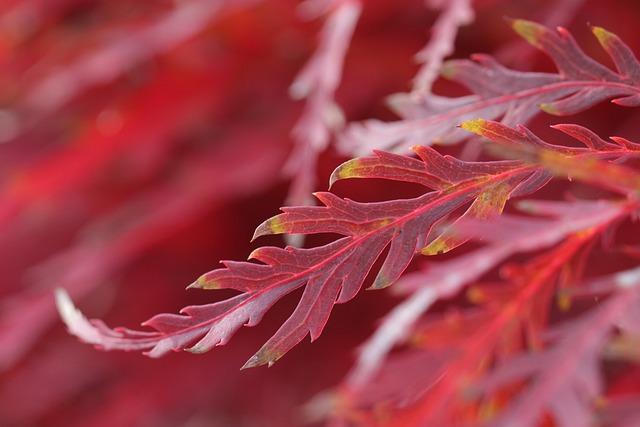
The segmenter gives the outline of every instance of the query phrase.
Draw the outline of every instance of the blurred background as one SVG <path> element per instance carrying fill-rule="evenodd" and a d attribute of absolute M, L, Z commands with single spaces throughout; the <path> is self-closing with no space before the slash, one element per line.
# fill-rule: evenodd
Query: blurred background
<path fill-rule="evenodd" d="M 288 201 L 300 199 L 292 185 L 299 177 L 284 166 L 301 136 L 291 134 L 305 110 L 305 100 L 291 100 L 288 87 L 317 48 L 325 15 L 304 12 L 294 0 L 1 0 L 0 5 L 0 426 L 304 426 L 301 407 L 317 394 L 340 383 L 353 360 L 355 350 L 375 328 L 377 322 L 397 300 L 387 292 L 364 293 L 349 304 L 336 307 L 323 336 L 312 345 L 305 341 L 270 369 L 238 370 L 296 306 L 297 293 L 275 306 L 258 327 L 242 329 L 229 344 L 204 355 L 177 353 L 155 361 L 139 354 L 97 351 L 68 335 L 57 316 L 52 290 L 63 286 L 88 316 L 104 318 L 110 325 L 135 326 L 158 312 L 177 312 L 182 306 L 211 302 L 229 295 L 224 292 L 184 291 L 187 284 L 225 259 L 243 259 L 259 244 L 285 244 L 279 236 L 249 243 L 254 228 Z M 421 49 L 439 12 L 421 0 L 365 0 L 344 63 L 344 72 L 335 97 L 348 122 L 371 117 L 393 119 L 383 100 L 390 94 L 407 91 L 418 67 L 412 57 Z M 474 52 L 494 53 L 504 64 L 522 69 L 551 70 L 549 61 L 515 38 L 503 17 L 520 17 L 570 28 L 588 53 L 605 60 L 585 24 L 597 24 L 616 32 L 638 52 L 637 24 L 640 13 L 638 1 L 475 0 L 475 21 L 461 29 L 453 57 L 465 57 Z M 638 114 L 630 110 L 594 109 L 575 118 L 605 136 L 613 133 L 636 139 Z M 335 191 L 361 201 L 410 196 L 414 190 L 386 184 L 339 183 Z M 347 158 L 330 147 L 320 153 L 313 189 L 325 189 L 332 169 Z M 433 90 L 451 96 L 465 93 L 460 87 L 438 81 Z"/>

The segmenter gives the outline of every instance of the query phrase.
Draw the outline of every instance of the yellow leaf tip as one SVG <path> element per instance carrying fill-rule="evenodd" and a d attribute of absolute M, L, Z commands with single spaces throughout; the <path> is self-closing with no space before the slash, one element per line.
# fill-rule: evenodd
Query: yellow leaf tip
<path fill-rule="evenodd" d="M 558 115 L 559 111 L 556 106 L 552 103 L 543 103 L 539 105 L 540 109 L 545 112 L 552 115 Z"/>
<path fill-rule="evenodd" d="M 209 350 L 206 350 L 203 348 L 196 346 L 192 346 L 194 347 L 187 348 L 183 350 L 185 351 L 192 354 L 202 354 L 207 352 Z"/>
<path fill-rule="evenodd" d="M 611 40 L 615 35 L 601 27 L 597 26 L 592 26 L 594 27 L 591 27 L 592 32 L 596 38 L 597 38 L 601 45 L 605 46 L 605 47 L 609 44 Z"/>
<path fill-rule="evenodd" d="M 331 175 L 330 180 L 329 187 L 331 188 L 336 181 L 349 178 L 354 178 L 359 176 L 356 172 L 357 169 L 360 165 L 360 161 L 357 159 L 352 159 L 342 164 L 335 169 Z"/>
<path fill-rule="evenodd" d="M 383 289 L 388 287 L 393 283 L 384 275 L 378 274 L 372 285 L 367 289 L 370 290 L 376 290 Z"/>
<path fill-rule="evenodd" d="M 188 285 L 186 289 L 219 289 L 220 287 L 216 280 L 207 280 L 206 274 L 199 277 L 192 284 Z"/>
<path fill-rule="evenodd" d="M 287 230 L 286 225 L 279 215 L 271 218 L 265 221 L 257 227 L 251 240 L 252 242 L 258 238 L 265 235 L 276 234 L 284 234 Z"/>
<path fill-rule="evenodd" d="M 486 126 L 487 121 L 483 119 L 474 119 L 472 120 L 468 120 L 461 123 L 460 127 L 465 130 L 478 135 L 483 135 L 483 132 Z"/>
<path fill-rule="evenodd" d="M 243 370 L 265 365 L 271 367 L 279 358 L 283 356 L 283 353 L 273 350 L 264 348 L 260 350 L 249 359 L 247 361 L 240 369 Z"/>
<path fill-rule="evenodd" d="M 515 32 L 525 39 L 527 42 L 535 47 L 541 47 L 540 42 L 540 37 L 544 34 L 545 28 L 541 25 L 531 21 L 520 19 L 516 19 L 511 21 L 511 25 Z"/>

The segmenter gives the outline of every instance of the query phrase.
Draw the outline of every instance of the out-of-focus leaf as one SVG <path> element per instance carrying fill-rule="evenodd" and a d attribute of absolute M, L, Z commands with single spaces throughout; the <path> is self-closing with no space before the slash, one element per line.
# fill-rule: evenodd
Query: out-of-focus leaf
<path fill-rule="evenodd" d="M 443 65 L 442 75 L 467 87 L 474 95 L 459 98 L 429 97 L 419 105 L 413 105 L 411 99 L 396 104 L 396 109 L 405 120 L 386 122 L 371 120 L 350 125 L 343 136 L 341 146 L 345 152 L 360 153 L 375 149 L 380 149 L 404 152 L 412 145 L 448 144 L 459 142 L 467 136 L 456 127 L 460 122 L 480 117 L 489 120 L 501 120 L 504 124 L 512 126 L 525 123 L 538 113 L 540 109 L 550 114 L 564 116 L 580 112 L 608 99 L 617 104 L 630 107 L 640 105 L 639 84 L 640 64 L 627 46 L 615 35 L 599 27 L 592 28 L 599 42 L 616 63 L 619 72 L 613 71 L 587 56 L 566 29 L 560 28 L 554 31 L 533 22 L 515 19 L 511 24 L 514 30 L 528 42 L 548 55 L 554 62 L 558 70 L 557 74 L 515 71 L 505 68 L 488 55 L 474 55 L 471 60 L 450 60 Z"/>

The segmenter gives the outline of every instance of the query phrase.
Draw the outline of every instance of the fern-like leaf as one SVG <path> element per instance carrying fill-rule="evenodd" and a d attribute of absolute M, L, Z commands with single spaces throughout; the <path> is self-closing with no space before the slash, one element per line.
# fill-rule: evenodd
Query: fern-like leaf
<path fill-rule="evenodd" d="M 434 97 L 426 98 L 417 105 L 412 97 L 395 97 L 392 105 L 404 120 L 389 122 L 373 120 L 353 124 L 346 130 L 340 143 L 344 152 L 357 153 L 367 152 L 372 149 L 380 149 L 403 152 L 413 144 L 429 145 L 433 143 L 456 143 L 468 136 L 455 127 L 461 122 L 479 117 L 490 120 L 499 120 L 510 126 L 525 123 L 538 113 L 540 109 L 550 114 L 561 116 L 575 114 L 608 99 L 621 106 L 640 106 L 640 64 L 629 48 L 616 35 L 598 27 L 591 28 L 599 42 L 615 63 L 618 72 L 613 71 L 590 58 L 583 52 L 566 29 L 560 28 L 554 31 L 533 22 L 515 19 L 511 24 L 514 30 L 528 42 L 548 55 L 556 65 L 559 73 L 522 72 L 505 68 L 488 55 L 481 54 L 472 56 L 472 60 L 453 60 L 445 62 L 441 72 L 444 77 L 466 86 L 474 94 L 458 98 Z"/>
<path fill-rule="evenodd" d="M 244 366 L 251 367 L 275 362 L 308 335 L 314 340 L 321 334 L 334 304 L 347 302 L 357 294 L 378 258 L 388 249 L 371 287 L 377 290 L 395 282 L 406 269 L 417 250 L 429 254 L 446 251 L 467 240 L 445 232 L 427 245 L 432 226 L 464 205 L 472 204 L 461 218 L 468 220 L 498 213 L 508 198 L 528 194 L 538 189 L 551 177 L 533 158 L 526 161 L 464 162 L 438 153 L 429 147 L 415 147 L 419 159 L 378 151 L 374 156 L 351 160 L 336 169 L 330 181 L 349 178 L 378 178 L 419 183 L 433 190 L 413 199 L 363 203 L 341 198 L 329 192 L 315 193 L 322 206 L 282 208 L 283 213 L 266 221 L 257 228 L 254 238 L 269 234 L 304 234 L 333 233 L 344 236 L 329 244 L 309 249 L 266 247 L 258 248 L 248 257 L 259 262 L 223 261 L 224 267 L 205 274 L 190 287 L 209 289 L 232 289 L 240 292 L 237 296 L 214 304 L 184 308 L 181 315 L 161 314 L 145 322 L 156 332 L 141 332 L 124 329 L 110 330 L 100 322 L 91 323 L 78 314 L 62 293 L 59 299 L 60 309 L 71 331 L 86 341 L 107 349 L 146 350 L 150 356 L 160 356 L 171 350 L 188 349 L 193 352 L 205 352 L 217 345 L 225 344 L 241 326 L 255 326 L 270 307 L 284 296 L 301 287 L 305 289 L 297 307 L 281 327 Z M 465 127 L 497 131 L 513 136 L 511 146 L 534 153 L 547 152 L 569 159 L 595 155 L 610 157 L 627 155 L 631 149 L 617 144 L 591 142 L 583 149 L 560 147 L 545 143 L 523 129 L 517 131 L 497 123 L 475 121 Z M 594 168 L 604 164 L 622 168 L 594 158 Z M 609 174 L 599 180 L 609 182 Z"/>
<path fill-rule="evenodd" d="M 590 130 L 577 125 L 556 125 L 552 127 L 570 136 L 585 146 L 585 148 L 560 147 L 543 141 L 524 126 L 512 128 L 498 122 L 478 119 L 462 123 L 461 127 L 491 141 L 495 151 L 504 156 L 518 158 L 542 167 L 547 173 L 573 178 L 625 194 L 632 194 L 640 192 L 640 175 L 632 168 L 601 160 L 612 159 L 623 159 L 640 155 L 640 144 L 617 137 L 610 138 L 612 142 L 603 140 Z"/>

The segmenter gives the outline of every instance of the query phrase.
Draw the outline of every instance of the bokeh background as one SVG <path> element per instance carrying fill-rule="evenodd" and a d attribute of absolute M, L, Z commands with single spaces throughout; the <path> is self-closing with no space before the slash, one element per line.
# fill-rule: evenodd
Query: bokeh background
<path fill-rule="evenodd" d="M 1 0 L 0 5 L 0 426 L 240 426 L 297 426 L 305 423 L 301 407 L 318 393 L 338 385 L 353 361 L 355 350 L 375 328 L 376 322 L 397 300 L 388 292 L 365 292 L 349 304 L 336 307 L 322 337 L 312 345 L 305 341 L 270 369 L 238 370 L 296 306 L 297 293 L 277 305 L 257 328 L 245 328 L 227 345 L 204 355 L 177 353 L 155 361 L 135 353 L 99 352 L 68 335 L 55 310 L 53 290 L 63 286 L 85 312 L 112 325 L 134 326 L 158 312 L 175 312 L 183 306 L 210 302 L 229 295 L 224 292 L 185 291 L 185 286 L 223 259 L 244 259 L 257 244 L 284 244 L 280 236 L 249 243 L 254 228 L 284 204 L 291 182 L 282 169 L 294 146 L 291 132 L 302 113 L 305 101 L 292 101 L 287 88 L 314 51 L 324 19 L 302 20 L 296 0 Z M 337 100 L 349 122 L 372 117 L 393 119 L 384 102 L 385 96 L 408 90 L 417 66 L 412 58 L 425 43 L 437 14 L 420 0 L 366 0 L 346 58 Z M 550 62 L 517 39 L 503 20 L 506 15 L 570 27 L 587 52 L 605 61 L 585 23 L 598 24 L 618 33 L 637 52 L 640 47 L 637 31 L 640 9 L 638 1 L 516 0 L 475 0 L 476 21 L 460 30 L 454 58 L 482 51 L 494 54 L 505 64 L 523 69 L 550 70 Z M 632 110 L 597 108 L 574 119 L 604 135 L 617 134 L 637 139 L 639 114 Z M 408 196 L 415 190 L 386 184 L 339 183 L 335 191 L 361 201 Z M 316 188 L 325 190 L 331 170 L 347 157 L 330 148 L 320 155 Z M 460 87 L 438 81 L 434 91 L 449 95 L 464 94 Z"/>

